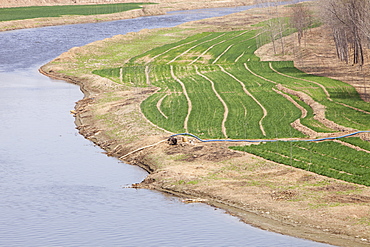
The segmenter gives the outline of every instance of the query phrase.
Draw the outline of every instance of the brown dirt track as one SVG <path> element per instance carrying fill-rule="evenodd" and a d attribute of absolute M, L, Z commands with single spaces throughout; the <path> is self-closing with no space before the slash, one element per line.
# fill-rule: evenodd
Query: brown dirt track
<path fill-rule="evenodd" d="M 249 224 L 272 231 L 340 246 L 370 246 L 370 188 L 340 181 L 265 160 L 250 154 L 229 150 L 228 144 L 196 142 L 193 144 L 179 140 L 179 145 L 173 146 L 163 142 L 121 158 L 127 163 L 141 166 L 151 174 L 141 183 L 133 187 L 159 190 L 179 196 L 185 199 L 203 201 L 211 205 L 222 208 Z M 95 75 L 87 74 L 77 76 L 69 76 L 58 71 L 71 69 L 78 54 L 88 54 L 94 45 L 101 48 L 104 44 L 98 42 L 84 47 L 76 48 L 64 54 L 51 63 L 42 67 L 41 72 L 49 76 L 66 80 L 80 85 L 86 97 L 77 103 L 75 111 L 76 121 L 80 133 L 106 150 L 107 154 L 119 158 L 138 148 L 157 143 L 168 138 L 169 133 L 153 126 L 141 114 L 139 106 L 142 101 L 157 89 L 155 88 L 129 89 Z M 260 10 L 252 10 L 243 13 L 186 24 L 181 28 L 195 27 L 205 30 L 244 28 L 249 24 L 258 22 L 266 18 Z M 309 55 L 299 56 L 296 64 L 302 63 L 305 67 L 314 70 L 315 66 L 309 66 Z M 129 34 L 133 36 L 114 37 L 110 40 L 133 40 L 141 34 Z M 326 52 L 332 51 L 329 45 L 319 51 L 322 58 L 332 56 Z M 96 117 L 103 115 L 115 122 L 115 127 Z M 313 31 L 310 40 L 321 44 L 321 37 Z M 267 55 L 269 48 L 265 46 L 259 52 Z M 113 98 L 118 100 L 107 100 L 108 93 Z M 319 68 L 319 72 L 324 73 L 324 69 Z M 142 31 L 142 35 L 150 31 Z"/>

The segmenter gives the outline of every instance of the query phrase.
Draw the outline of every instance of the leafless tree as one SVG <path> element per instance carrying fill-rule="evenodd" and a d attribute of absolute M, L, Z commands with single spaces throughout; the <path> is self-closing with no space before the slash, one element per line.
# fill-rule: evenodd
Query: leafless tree
<path fill-rule="evenodd" d="M 264 27 L 261 31 L 264 35 L 260 35 L 260 40 L 267 36 L 267 40 L 272 43 L 274 54 L 277 54 L 277 47 L 280 42 L 281 52 L 283 55 L 285 52 L 284 42 L 283 38 L 283 34 L 286 28 L 285 24 L 283 23 L 281 18 L 282 16 L 278 7 L 280 0 L 255 0 L 255 4 L 261 5 L 260 7 L 264 8 L 266 12 L 269 17 L 269 19 Z M 277 41 L 275 41 L 278 40 L 278 44 Z"/>
<path fill-rule="evenodd" d="M 303 4 L 299 4 L 294 6 L 291 8 L 292 11 L 290 20 L 291 26 L 295 28 L 297 30 L 298 38 L 298 42 L 300 46 L 301 44 L 301 40 L 304 35 L 304 31 L 306 30 L 312 25 L 313 21 L 313 16 L 312 16 L 310 8 Z"/>
<path fill-rule="evenodd" d="M 327 25 L 331 28 L 337 51 L 337 54 L 340 59 L 348 63 L 352 56 L 352 63 L 362 66 L 364 63 L 364 48 L 369 47 L 370 43 L 370 1 L 366 0 L 320 0 L 319 2 L 321 6 L 322 13 L 321 14 L 322 18 Z"/>

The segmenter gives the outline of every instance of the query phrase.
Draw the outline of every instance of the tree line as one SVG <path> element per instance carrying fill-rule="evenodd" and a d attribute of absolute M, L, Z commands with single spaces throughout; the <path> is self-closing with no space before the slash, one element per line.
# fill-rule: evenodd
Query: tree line
<path fill-rule="evenodd" d="M 336 46 L 338 58 L 348 63 L 352 60 L 352 64 L 358 64 L 361 66 L 365 63 L 364 54 L 364 49 L 370 48 L 370 1 L 366 0 L 323 0 L 319 1 L 321 12 L 321 16 L 324 23 L 331 29 Z"/>
<path fill-rule="evenodd" d="M 278 6 L 280 0 L 255 0 L 255 3 L 263 6 L 271 17 L 275 17 L 275 19 L 271 19 L 262 31 L 273 45 L 274 51 L 276 55 L 278 44 L 281 48 L 281 53 L 284 54 L 284 41 L 279 40 L 283 35 L 285 28 L 295 28 L 297 32 L 298 42 L 301 46 L 301 41 L 305 31 L 317 20 L 321 22 L 331 31 L 336 48 L 337 55 L 339 59 L 348 63 L 357 64 L 361 67 L 365 62 L 364 50 L 370 48 L 370 0 L 318 0 L 314 1 L 318 7 L 318 11 L 313 12 L 307 3 L 298 4 L 291 6 L 291 10 L 289 22 L 284 22 L 280 20 L 281 15 Z"/>

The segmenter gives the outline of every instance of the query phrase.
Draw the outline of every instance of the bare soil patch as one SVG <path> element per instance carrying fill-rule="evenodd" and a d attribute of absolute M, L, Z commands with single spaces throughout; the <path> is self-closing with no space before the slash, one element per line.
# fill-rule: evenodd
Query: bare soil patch
<path fill-rule="evenodd" d="M 229 143 L 202 143 L 189 137 L 187 141 L 178 138 L 178 145 L 171 145 L 161 140 L 166 140 L 171 134 L 150 124 L 140 112 L 140 103 L 157 89 L 128 88 L 91 74 L 70 77 L 57 71 L 72 70 L 75 65 L 71 60 L 79 56 L 74 50 L 58 58 L 58 65 L 50 63 L 39 69 L 47 75 L 79 84 L 85 93 L 85 99 L 78 102 L 75 110 L 76 122 L 81 134 L 103 148 L 109 155 L 120 157 L 134 150 L 152 144 L 157 144 L 133 153 L 122 159 L 128 164 L 139 165 L 151 173 L 142 183 L 132 186 L 136 188 L 154 189 L 182 197 L 187 202 L 203 202 L 226 210 L 231 214 L 252 225 L 268 230 L 298 237 L 341 246 L 370 246 L 370 188 L 325 177 L 309 172 L 265 160 L 250 154 L 228 149 Z M 256 9 L 232 15 L 189 23 L 179 26 L 186 32 L 187 28 L 207 31 L 245 29 L 247 24 L 253 24 L 267 19 L 262 10 Z M 310 38 L 321 45 L 322 33 L 312 31 Z M 331 56 L 326 48 L 314 50 L 321 57 Z M 304 60 L 307 56 L 299 56 L 299 63 L 311 68 L 309 61 Z M 114 38 L 123 42 L 134 39 L 134 35 Z M 93 52 L 92 45 L 79 48 L 79 52 Z M 265 46 L 259 54 L 270 54 Z M 320 69 L 320 74 L 328 73 Z M 343 68 L 337 71 L 343 72 Z"/>

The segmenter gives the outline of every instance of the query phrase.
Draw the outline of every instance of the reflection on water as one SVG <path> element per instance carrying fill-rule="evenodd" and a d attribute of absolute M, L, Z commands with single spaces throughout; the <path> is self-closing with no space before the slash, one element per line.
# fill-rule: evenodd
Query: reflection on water
<path fill-rule="evenodd" d="M 75 129 L 74 120 L 69 111 L 74 108 L 74 103 L 83 97 L 77 86 L 45 77 L 36 71 L 39 66 L 72 47 L 81 45 L 116 34 L 148 28 L 176 25 L 181 22 L 218 14 L 210 12 L 199 14 L 199 11 L 192 14 L 177 13 L 168 16 L 150 17 L 104 23 L 64 26 L 22 30 L 0 33 L 0 160 L 0 189 L 1 193 L 0 210 L 0 246 L 324 246 L 317 243 L 289 237 L 260 230 L 242 223 L 237 219 L 203 204 L 183 204 L 178 199 L 153 191 L 122 188 L 128 184 L 139 182 L 147 176 L 146 172 L 137 167 L 124 164 L 115 159 L 102 154 L 102 150 L 80 136 Z"/>

